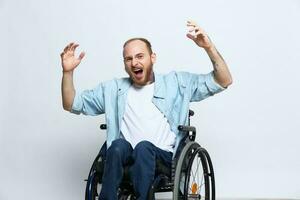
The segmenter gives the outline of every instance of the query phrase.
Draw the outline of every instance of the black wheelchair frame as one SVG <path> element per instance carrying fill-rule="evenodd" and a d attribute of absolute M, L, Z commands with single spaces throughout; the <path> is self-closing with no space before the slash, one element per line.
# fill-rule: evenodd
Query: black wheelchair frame
<path fill-rule="evenodd" d="M 203 148 L 195 141 L 196 135 L 196 128 L 192 126 L 186 126 L 180 125 L 178 129 L 184 136 L 180 143 L 178 148 L 172 161 L 172 169 L 168 169 L 163 163 L 156 159 L 156 176 L 148 192 L 148 200 L 152 200 L 155 199 L 155 193 L 164 192 L 173 192 L 173 200 L 190 200 L 194 199 L 207 200 L 215 200 L 215 180 L 212 162 L 207 150 Z M 105 160 L 103 154 L 103 148 L 107 147 L 105 142 L 95 159 L 90 170 L 87 181 L 85 195 L 85 200 L 98 200 L 98 195 L 100 194 L 102 177 L 104 168 Z M 118 200 L 132 200 L 136 199 L 132 184 L 129 177 L 128 171 L 125 167 L 122 183 L 119 187 L 118 196 Z M 194 111 L 190 110 L 188 116 L 188 124 L 190 125 L 190 117 L 194 115 Z M 99 129 L 106 130 L 106 124 L 101 124 Z"/>

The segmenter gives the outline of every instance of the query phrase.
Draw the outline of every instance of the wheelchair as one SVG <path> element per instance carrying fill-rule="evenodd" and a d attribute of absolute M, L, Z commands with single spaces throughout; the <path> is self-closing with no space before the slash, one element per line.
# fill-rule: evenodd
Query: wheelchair
<path fill-rule="evenodd" d="M 196 199 L 201 200 L 215 200 L 215 180 L 212 162 L 207 150 L 202 147 L 195 141 L 196 135 L 196 128 L 191 126 L 185 126 L 181 125 L 177 127 L 184 136 L 180 142 L 179 146 L 172 161 L 172 168 L 170 169 L 166 167 L 163 163 L 156 159 L 156 171 L 154 180 L 148 192 L 148 200 L 155 200 L 155 193 L 168 192 L 172 192 L 173 196 L 172 200 L 192 200 Z M 98 200 L 101 189 L 101 185 L 105 162 L 106 143 L 105 142 L 95 159 L 90 170 L 87 181 L 85 195 L 85 200 Z M 124 171 L 123 178 L 118 190 L 118 200 L 132 200 L 137 199 L 134 192 L 132 184 L 130 181 L 128 170 L 129 166 L 126 166 Z M 190 125 L 190 117 L 194 115 L 193 111 L 189 109 L 188 120 L 188 125 Z M 106 130 L 106 124 L 101 124 L 99 129 Z"/>

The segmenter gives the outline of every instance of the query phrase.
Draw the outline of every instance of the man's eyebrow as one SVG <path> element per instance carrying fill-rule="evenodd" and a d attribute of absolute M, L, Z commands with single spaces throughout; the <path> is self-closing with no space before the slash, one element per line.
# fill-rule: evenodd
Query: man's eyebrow
<path fill-rule="evenodd" d="M 128 59 L 132 58 L 132 56 L 125 56 L 124 59 Z"/>
<path fill-rule="evenodd" d="M 134 57 L 136 58 L 141 56 L 144 57 L 145 53 L 137 53 Z"/>
<path fill-rule="evenodd" d="M 135 58 L 137 56 L 144 55 L 144 53 L 140 52 L 142 53 L 138 53 L 135 55 L 134 55 Z M 133 56 L 126 56 L 125 55 L 124 59 L 128 59 L 133 57 Z"/>

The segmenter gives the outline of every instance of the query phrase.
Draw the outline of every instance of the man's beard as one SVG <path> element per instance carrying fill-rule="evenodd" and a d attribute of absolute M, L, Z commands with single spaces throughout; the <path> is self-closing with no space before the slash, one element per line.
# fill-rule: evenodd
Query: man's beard
<path fill-rule="evenodd" d="M 130 74 L 130 77 L 133 82 L 133 83 L 144 86 L 145 85 L 150 83 L 148 82 L 152 83 L 154 80 L 153 67 L 153 63 L 151 66 L 146 69 L 148 70 L 143 70 L 143 78 L 141 79 L 137 79 L 134 73 L 134 72 L 131 71 L 129 74 Z"/>

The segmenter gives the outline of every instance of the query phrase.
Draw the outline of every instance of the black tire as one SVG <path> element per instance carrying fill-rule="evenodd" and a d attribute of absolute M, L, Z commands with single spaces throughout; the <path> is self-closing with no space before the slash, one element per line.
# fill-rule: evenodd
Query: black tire
<path fill-rule="evenodd" d="M 102 174 L 103 170 L 101 168 L 99 172 L 99 167 L 102 167 L 103 165 L 102 157 L 98 154 L 94 161 L 92 166 L 90 170 L 86 186 L 85 196 L 85 200 L 97 200 L 101 190 L 101 181 L 103 173 Z"/>
<path fill-rule="evenodd" d="M 195 142 L 188 142 L 182 150 L 179 158 L 177 162 L 174 181 L 173 200 L 188 200 L 192 199 L 211 200 L 212 195 L 210 190 L 211 188 L 211 178 L 210 174 L 211 174 L 210 164 L 208 164 L 207 158 L 203 148 L 201 148 L 199 144 Z M 199 179 L 201 176 L 201 180 Z"/>
<path fill-rule="evenodd" d="M 212 200 L 215 200 L 215 179 L 213 165 L 210 157 L 209 154 L 206 149 L 202 148 L 201 149 L 201 153 L 202 151 L 205 156 L 207 160 L 209 167 L 209 171 L 208 175 L 210 179 L 210 186 L 211 190 L 209 191 L 211 191 L 210 195 Z"/>

